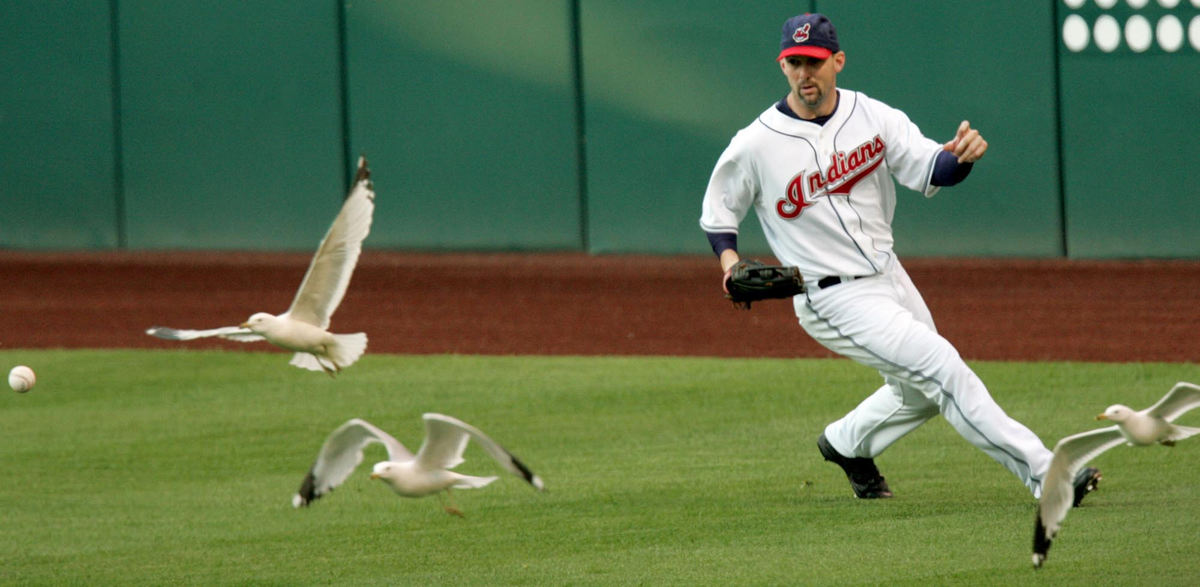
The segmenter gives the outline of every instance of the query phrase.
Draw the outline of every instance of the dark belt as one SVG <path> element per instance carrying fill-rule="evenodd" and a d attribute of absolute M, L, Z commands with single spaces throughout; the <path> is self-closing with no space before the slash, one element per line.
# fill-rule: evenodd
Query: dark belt
<path fill-rule="evenodd" d="M 824 290 L 837 285 L 851 281 L 864 278 L 869 276 L 850 276 L 846 277 L 834 275 L 822 278 L 817 281 L 817 285 L 820 290 Z"/>

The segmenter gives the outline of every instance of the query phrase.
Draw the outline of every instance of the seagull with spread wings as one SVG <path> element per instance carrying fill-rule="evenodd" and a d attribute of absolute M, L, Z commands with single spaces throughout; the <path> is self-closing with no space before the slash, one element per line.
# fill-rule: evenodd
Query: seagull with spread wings
<path fill-rule="evenodd" d="M 1073 503 L 1073 480 L 1088 462 L 1106 451 L 1123 443 L 1130 446 L 1173 445 L 1178 441 L 1200 433 L 1200 428 L 1172 424 L 1179 416 L 1200 405 L 1200 386 L 1186 382 L 1178 382 L 1161 400 L 1145 410 L 1137 411 L 1120 404 L 1109 406 L 1096 420 L 1110 420 L 1116 425 L 1064 437 L 1054 448 L 1049 470 L 1045 477 L 1036 519 L 1033 546 L 1033 566 L 1039 569 L 1045 561 L 1049 549 Z"/>
<path fill-rule="evenodd" d="M 481 488 L 497 480 L 496 476 L 480 477 L 461 474 L 450 470 L 463 462 L 463 452 L 472 438 L 502 467 L 525 481 L 539 491 L 544 490 L 544 482 L 517 458 L 477 428 L 450 416 L 428 412 L 424 416 L 425 439 L 415 455 L 390 434 L 362 419 L 351 419 L 332 432 L 324 443 L 313 466 L 305 477 L 298 492 L 293 498 L 293 507 L 307 506 L 343 483 L 363 460 L 363 451 L 369 445 L 379 443 L 387 447 L 388 459 L 374 465 L 371 478 L 383 480 L 397 495 L 414 498 L 437 494 L 447 512 L 461 517 L 463 512 L 452 502 L 451 488 Z"/>
<path fill-rule="evenodd" d="M 243 324 L 204 330 L 184 330 L 157 326 L 146 330 L 147 334 L 169 340 L 189 340 L 206 337 L 216 337 L 243 342 L 264 340 L 295 353 L 289 364 L 309 370 L 324 371 L 333 376 L 359 359 L 366 349 L 367 337 L 365 333 L 335 334 L 328 332 L 331 317 L 346 293 L 351 277 L 372 222 L 375 194 L 365 158 L 360 157 L 354 182 L 339 212 L 319 246 L 289 309 L 278 316 L 263 312 L 252 314 Z"/>

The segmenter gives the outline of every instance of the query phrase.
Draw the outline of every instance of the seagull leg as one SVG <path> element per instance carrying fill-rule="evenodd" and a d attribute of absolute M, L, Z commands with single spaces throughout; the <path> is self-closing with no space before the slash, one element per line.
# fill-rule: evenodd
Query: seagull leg
<path fill-rule="evenodd" d="M 314 354 L 313 356 L 315 357 L 318 363 L 327 374 L 332 378 L 336 378 L 336 376 L 340 370 L 336 364 L 331 361 L 328 363 L 332 365 L 332 368 L 320 357 Z"/>
<path fill-rule="evenodd" d="M 439 492 L 438 496 L 443 508 L 448 514 L 460 517 L 466 517 L 454 502 L 449 488 L 447 488 L 444 494 Z M 447 505 L 447 500 L 450 503 Z"/>

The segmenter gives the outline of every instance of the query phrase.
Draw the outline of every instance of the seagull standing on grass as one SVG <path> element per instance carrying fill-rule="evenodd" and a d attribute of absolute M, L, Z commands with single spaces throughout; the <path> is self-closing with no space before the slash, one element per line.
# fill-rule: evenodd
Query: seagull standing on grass
<path fill-rule="evenodd" d="M 461 517 L 462 513 L 454 503 L 449 491 L 453 488 L 465 489 L 485 487 L 499 477 L 479 477 L 460 474 L 450 470 L 463 462 L 462 453 L 472 438 L 503 467 L 540 491 L 544 490 L 543 481 L 513 455 L 478 429 L 453 417 L 435 413 L 425 413 L 423 417 L 426 437 L 415 456 L 390 434 L 361 419 L 351 419 L 331 433 L 324 443 L 316 460 L 292 501 L 294 507 L 307 506 L 343 483 L 362 461 L 364 448 L 374 443 L 382 443 L 388 451 L 388 460 L 374 464 L 371 478 L 383 480 L 400 496 L 414 498 L 437 493 L 446 512 Z"/>
<path fill-rule="evenodd" d="M 151 327 L 146 334 L 169 340 L 189 340 L 205 337 L 216 337 L 243 342 L 264 340 L 295 353 L 289 364 L 309 370 L 324 371 L 333 376 L 359 359 L 366 349 L 367 337 L 365 333 L 335 334 L 328 332 L 331 317 L 344 296 L 372 221 L 375 194 L 365 158 L 360 157 L 354 182 L 340 210 L 318 248 L 290 308 L 278 316 L 263 312 L 253 314 L 243 324 L 206 330 L 182 330 L 165 327 Z"/>
<path fill-rule="evenodd" d="M 1170 447 L 1178 441 L 1200 433 L 1200 428 L 1175 425 L 1173 421 L 1186 412 L 1200 405 L 1200 386 L 1180 381 L 1160 400 L 1148 409 L 1137 411 L 1120 404 L 1111 405 L 1096 420 L 1110 420 L 1117 425 L 1068 436 L 1059 441 L 1055 447 L 1049 470 L 1044 480 L 1036 519 L 1033 546 L 1033 566 L 1039 569 L 1047 556 L 1048 550 L 1072 504 L 1073 480 L 1086 463 L 1113 447 L 1124 443 L 1130 446 L 1147 446 L 1158 444 Z"/>

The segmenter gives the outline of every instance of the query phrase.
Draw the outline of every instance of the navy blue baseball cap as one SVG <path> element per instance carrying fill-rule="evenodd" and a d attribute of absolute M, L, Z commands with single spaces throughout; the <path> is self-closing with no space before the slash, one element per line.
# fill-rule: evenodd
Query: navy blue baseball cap
<path fill-rule="evenodd" d="M 807 13 L 792 17 L 785 22 L 782 29 L 781 48 L 777 61 L 793 55 L 801 55 L 821 59 L 826 59 L 840 50 L 835 28 L 827 17 L 818 13 Z"/>

